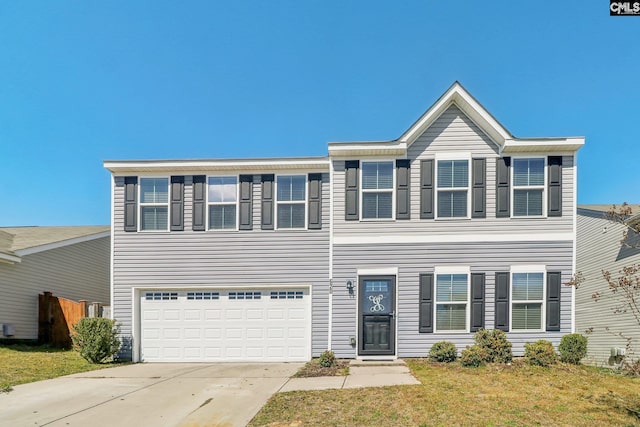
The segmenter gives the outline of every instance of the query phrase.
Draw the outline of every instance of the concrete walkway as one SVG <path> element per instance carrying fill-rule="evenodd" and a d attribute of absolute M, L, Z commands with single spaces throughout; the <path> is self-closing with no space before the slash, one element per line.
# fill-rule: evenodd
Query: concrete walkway
<path fill-rule="evenodd" d="M 397 360 L 392 362 L 376 361 L 351 361 L 348 376 L 317 377 L 305 378 L 292 378 L 278 391 L 283 392 L 305 390 L 316 390 L 371 387 L 377 387 L 401 385 L 409 385 L 420 384 L 420 382 L 413 377 L 403 360 Z"/>

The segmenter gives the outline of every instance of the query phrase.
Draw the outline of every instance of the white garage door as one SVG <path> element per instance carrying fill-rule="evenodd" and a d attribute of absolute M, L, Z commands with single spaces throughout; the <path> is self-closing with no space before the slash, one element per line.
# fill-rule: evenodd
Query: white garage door
<path fill-rule="evenodd" d="M 310 298 L 308 289 L 244 289 L 240 290 L 156 290 L 142 291 L 140 304 L 141 334 L 141 360 L 151 362 L 278 361 L 304 361 L 310 359 L 311 330 L 310 325 Z"/>

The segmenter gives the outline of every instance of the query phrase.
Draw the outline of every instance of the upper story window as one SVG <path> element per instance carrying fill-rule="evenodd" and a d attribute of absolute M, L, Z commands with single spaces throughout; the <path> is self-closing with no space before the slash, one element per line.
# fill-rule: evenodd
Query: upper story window
<path fill-rule="evenodd" d="M 208 201 L 209 229 L 228 229 L 235 230 L 237 226 L 237 177 L 233 176 L 222 176 L 218 177 L 208 177 Z"/>
<path fill-rule="evenodd" d="M 435 291 L 436 299 L 435 322 L 435 331 L 456 331 L 463 332 L 468 330 L 467 321 L 469 286 L 469 274 L 436 274 L 436 282 Z"/>
<path fill-rule="evenodd" d="M 394 170 L 392 161 L 382 161 L 378 162 L 362 162 L 362 219 L 389 219 L 393 218 L 393 206 Z"/>
<path fill-rule="evenodd" d="M 544 272 L 512 272 L 511 319 L 511 329 L 515 331 L 520 330 L 542 330 L 543 320 L 544 298 Z"/>
<path fill-rule="evenodd" d="M 168 214 L 169 200 L 168 196 L 169 188 L 169 182 L 168 178 L 140 178 L 140 230 L 145 231 L 168 231 Z"/>
<path fill-rule="evenodd" d="M 442 218 L 466 218 L 470 215 L 468 213 L 469 183 L 469 160 L 437 160 L 437 217 Z"/>
<path fill-rule="evenodd" d="M 280 175 L 276 177 L 277 197 L 277 228 L 305 228 L 306 220 L 306 177 L 303 175 Z"/>
<path fill-rule="evenodd" d="M 515 158 L 513 161 L 513 216 L 542 216 L 544 211 L 545 175 L 545 158 Z"/>

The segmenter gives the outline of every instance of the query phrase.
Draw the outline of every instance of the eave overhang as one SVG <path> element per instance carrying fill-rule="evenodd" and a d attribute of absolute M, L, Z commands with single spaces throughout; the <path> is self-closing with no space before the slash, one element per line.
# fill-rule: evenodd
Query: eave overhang
<path fill-rule="evenodd" d="M 570 137 L 568 138 L 530 138 L 506 139 L 501 150 L 501 154 L 550 153 L 572 153 L 577 151 L 585 144 L 585 137 Z"/>

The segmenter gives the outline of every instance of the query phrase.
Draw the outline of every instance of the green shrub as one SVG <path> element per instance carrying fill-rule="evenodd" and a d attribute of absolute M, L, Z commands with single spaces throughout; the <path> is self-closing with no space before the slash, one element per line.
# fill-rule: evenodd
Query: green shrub
<path fill-rule="evenodd" d="M 487 353 L 485 349 L 477 345 L 467 346 L 467 349 L 462 350 L 460 360 L 461 365 L 467 367 L 478 367 L 484 365 L 487 358 Z"/>
<path fill-rule="evenodd" d="M 507 340 L 505 331 L 499 330 L 493 330 L 479 329 L 474 336 L 474 340 L 479 347 L 485 350 L 486 355 L 485 362 L 490 363 L 510 363 L 512 359 L 512 344 Z"/>
<path fill-rule="evenodd" d="M 71 336 L 75 349 L 80 352 L 81 357 L 92 363 L 101 363 L 116 354 L 120 348 L 121 343 L 118 337 L 119 331 L 115 321 L 104 318 L 82 318 L 74 327 Z"/>
<path fill-rule="evenodd" d="M 587 338 L 579 334 L 578 333 L 564 335 L 558 348 L 560 355 L 560 360 L 566 363 L 579 364 L 581 359 L 585 357 L 587 353 Z"/>
<path fill-rule="evenodd" d="M 545 366 L 549 366 L 557 362 L 557 355 L 552 343 L 546 340 L 539 340 L 534 343 L 526 343 L 524 347 L 525 351 L 524 355 L 530 365 Z"/>
<path fill-rule="evenodd" d="M 446 362 L 444 363 L 454 362 L 457 358 L 457 350 L 456 346 L 452 342 L 444 341 L 434 343 L 429 352 L 429 356 L 431 360 L 438 362 Z"/>
<path fill-rule="evenodd" d="M 318 360 L 318 364 L 321 366 L 326 368 L 334 366 L 336 362 L 336 360 L 334 352 L 329 350 L 325 350 L 320 356 Z"/>

